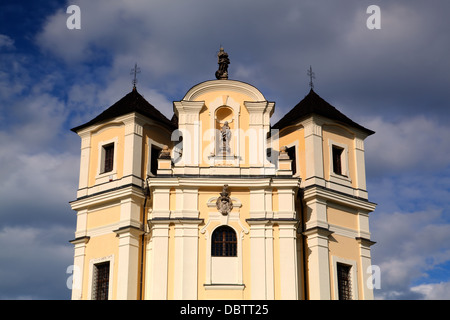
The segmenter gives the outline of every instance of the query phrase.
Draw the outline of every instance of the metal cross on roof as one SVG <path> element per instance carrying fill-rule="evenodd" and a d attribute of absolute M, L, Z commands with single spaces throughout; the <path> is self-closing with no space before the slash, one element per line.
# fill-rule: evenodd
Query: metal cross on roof
<path fill-rule="evenodd" d="M 137 79 L 137 74 L 141 72 L 140 70 L 141 69 L 137 67 L 137 63 L 136 63 L 134 68 L 132 69 L 131 70 L 130 76 L 131 75 L 133 75 L 134 76 L 132 81 L 133 87 L 133 89 L 136 89 Z"/>
<path fill-rule="evenodd" d="M 315 79 L 315 74 L 312 70 L 312 69 L 311 65 L 310 68 L 308 70 L 307 74 L 310 78 L 309 87 L 310 85 L 311 89 L 314 89 L 314 86 L 313 79 Z"/>

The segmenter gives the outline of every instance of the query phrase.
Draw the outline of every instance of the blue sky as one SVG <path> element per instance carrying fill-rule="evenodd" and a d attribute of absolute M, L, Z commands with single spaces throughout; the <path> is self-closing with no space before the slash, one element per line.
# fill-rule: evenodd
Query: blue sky
<path fill-rule="evenodd" d="M 68 241 L 74 238 L 76 218 L 68 203 L 75 199 L 78 180 L 80 139 L 69 129 L 89 120 L 128 93 L 132 89 L 130 71 L 136 62 L 140 68 L 138 88 L 145 98 L 168 117 L 172 116 L 172 101 L 181 99 L 190 87 L 202 81 L 213 79 L 217 66 L 216 54 L 221 44 L 230 55 L 229 78 L 251 83 L 261 90 L 269 101 L 276 101 L 276 111 L 272 119 L 273 124 L 301 100 L 309 91 L 306 72 L 311 64 L 315 75 L 315 91 L 349 117 L 377 133 L 366 140 L 366 164 L 369 199 L 379 205 L 370 220 L 372 239 L 378 243 L 372 249 L 373 262 L 381 269 L 381 288 L 374 291 L 377 299 L 450 299 L 450 112 L 450 80 L 449 1 L 435 0 L 432 7 L 426 1 L 328 0 L 304 1 L 242 1 L 182 0 L 149 1 L 139 0 L 19 1 L 1 0 L 0 8 L 0 299 L 68 299 L 71 294 L 65 283 L 70 275 L 66 271 L 73 259 L 73 247 Z M 66 26 L 68 5 L 77 4 L 81 10 L 81 30 L 69 30 Z M 371 4 L 381 8 L 381 30 L 368 30 L 366 22 L 370 15 L 365 12 Z"/>

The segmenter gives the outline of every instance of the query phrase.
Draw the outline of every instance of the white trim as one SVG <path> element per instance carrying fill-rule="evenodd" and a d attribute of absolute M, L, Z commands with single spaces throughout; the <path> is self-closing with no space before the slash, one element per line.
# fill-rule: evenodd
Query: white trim
<path fill-rule="evenodd" d="M 340 226 L 332 224 L 329 224 L 329 230 L 335 234 L 338 235 L 354 239 L 359 236 L 359 232 L 353 229 Z"/>
<path fill-rule="evenodd" d="M 109 140 L 101 141 L 98 144 L 98 151 L 97 170 L 95 178 L 95 184 L 105 183 L 113 180 L 117 179 L 117 158 L 118 140 L 118 136 Z M 112 171 L 107 172 L 103 172 L 104 168 L 105 155 L 104 146 L 105 146 L 110 144 L 114 144 L 113 167 Z"/>
<path fill-rule="evenodd" d="M 299 151 L 299 142 L 300 141 L 296 140 L 290 144 L 286 145 L 287 148 L 289 148 L 293 146 L 295 147 L 295 157 L 296 171 L 294 175 L 293 173 L 293 177 L 300 177 L 300 170 Z M 291 172 L 292 170 L 292 164 L 291 166 Z M 291 159 L 289 160 L 294 160 L 292 159 Z"/>
<path fill-rule="evenodd" d="M 262 93 L 255 87 L 249 84 L 240 81 L 232 80 L 209 80 L 196 85 L 189 90 L 186 94 L 182 100 L 193 101 L 197 100 L 200 96 L 206 93 L 216 91 L 228 91 L 241 93 L 251 97 L 255 101 L 266 101 L 266 100 Z"/>
<path fill-rule="evenodd" d="M 220 146 L 218 135 L 220 135 L 220 129 L 215 129 L 217 120 L 217 111 L 221 108 L 228 108 L 232 110 L 232 119 L 230 123 L 234 121 L 234 128 L 231 132 L 230 151 L 231 160 L 226 162 L 235 166 L 239 166 L 240 154 L 240 127 L 239 123 L 240 115 L 240 104 L 231 97 L 227 95 L 225 96 L 219 96 L 209 104 L 210 126 L 212 132 L 210 144 L 211 148 L 210 151 L 214 156 L 212 157 L 214 166 L 217 162 L 222 164 L 223 160 L 223 156 L 219 154 Z"/>
<path fill-rule="evenodd" d="M 87 298 L 88 300 L 92 300 L 93 285 L 94 267 L 97 264 L 105 262 L 109 262 L 110 263 L 109 268 L 110 268 L 109 273 L 109 283 L 108 300 L 112 300 L 113 299 L 112 295 L 113 289 L 113 278 L 114 260 L 114 256 L 113 254 L 108 256 L 89 260 L 89 273 L 88 290 L 88 294 Z"/>
<path fill-rule="evenodd" d="M 351 274 L 352 296 L 352 300 L 359 300 L 358 287 L 357 265 L 356 261 L 347 259 L 340 257 L 336 256 L 332 256 L 333 280 L 334 287 L 333 296 L 334 299 L 337 300 L 339 299 L 338 285 L 337 266 L 338 263 L 351 266 L 350 272 Z"/>
<path fill-rule="evenodd" d="M 348 145 L 336 142 L 328 138 L 329 158 L 329 165 L 330 181 L 347 186 L 351 187 L 351 183 L 352 181 L 350 177 L 349 166 L 349 151 Z M 341 169 L 342 175 L 334 173 L 333 162 L 333 146 L 339 147 L 344 150 L 341 155 Z"/>
<path fill-rule="evenodd" d="M 236 198 L 232 198 L 233 202 L 233 210 L 228 215 L 224 216 L 217 211 L 209 212 L 209 218 L 205 225 L 200 231 L 200 233 L 204 234 L 206 241 L 206 261 L 205 286 L 218 285 L 222 286 L 231 285 L 234 289 L 238 285 L 243 284 L 243 246 L 242 242 L 244 238 L 244 234 L 248 234 L 249 230 L 241 223 L 240 219 L 239 210 L 241 206 L 241 201 Z M 213 283 L 213 258 L 211 254 L 211 235 L 217 228 L 224 225 L 232 228 L 236 232 L 237 242 L 237 256 L 229 258 L 236 258 L 236 269 L 237 267 L 236 281 L 229 283 Z M 235 227 L 229 224 L 229 222 L 237 222 L 241 230 L 236 229 Z M 209 198 L 208 203 L 211 203 L 213 198 Z M 212 208 L 209 204 L 208 207 Z"/>
<path fill-rule="evenodd" d="M 159 143 L 149 137 L 148 136 L 147 142 L 148 146 L 148 150 L 147 169 L 147 176 L 151 176 L 152 177 L 154 176 L 151 171 L 151 153 L 152 147 L 153 145 L 161 149 L 162 150 L 165 145 L 161 143 Z"/>
<path fill-rule="evenodd" d="M 241 291 L 245 289 L 245 285 L 243 284 L 203 284 L 205 290 L 239 290 Z"/>

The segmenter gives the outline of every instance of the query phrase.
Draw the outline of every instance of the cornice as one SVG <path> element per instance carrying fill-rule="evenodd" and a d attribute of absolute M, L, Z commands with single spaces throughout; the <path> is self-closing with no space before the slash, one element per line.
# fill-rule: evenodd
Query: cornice
<path fill-rule="evenodd" d="M 132 184 L 121 186 L 120 187 L 107 190 L 94 194 L 83 197 L 71 202 L 70 203 L 72 210 L 78 211 L 82 209 L 93 205 L 97 205 L 104 202 L 116 200 L 132 196 L 143 200 L 145 198 L 142 187 Z"/>
<path fill-rule="evenodd" d="M 266 99 L 262 93 L 255 87 L 247 83 L 239 81 L 233 80 L 209 80 L 196 85 L 189 90 L 182 100 L 193 101 L 197 100 L 199 96 L 209 92 L 220 91 L 229 91 L 236 92 L 247 95 L 252 98 L 252 101 L 266 101 Z"/>
<path fill-rule="evenodd" d="M 344 194 L 331 189 L 316 185 L 312 185 L 305 188 L 303 196 L 305 201 L 315 198 L 319 197 L 328 200 L 343 204 L 347 206 L 351 206 L 360 210 L 366 211 L 368 213 L 374 211 L 376 207 L 376 204 L 363 199 Z"/>

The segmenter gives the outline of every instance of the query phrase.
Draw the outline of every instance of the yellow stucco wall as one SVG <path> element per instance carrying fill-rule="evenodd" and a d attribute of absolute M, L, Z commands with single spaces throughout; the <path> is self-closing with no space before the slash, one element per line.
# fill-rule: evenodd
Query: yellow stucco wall
<path fill-rule="evenodd" d="M 356 212 L 341 206 L 337 207 L 330 204 L 327 208 L 328 223 L 335 225 L 340 226 L 354 230 L 358 230 L 358 224 Z"/>
<path fill-rule="evenodd" d="M 329 244 L 330 280 L 331 296 L 334 300 L 335 280 L 335 275 L 333 271 L 333 256 L 339 258 L 356 263 L 357 271 L 357 275 L 356 280 L 358 281 L 357 287 L 359 296 L 362 297 L 362 286 L 363 284 L 359 283 L 360 279 L 359 275 L 361 274 L 359 244 L 355 238 L 354 238 L 334 233 L 329 238 Z M 327 212 L 328 224 L 341 227 L 358 232 L 358 223 L 357 212 L 341 206 L 329 204 L 327 208 Z"/>
<path fill-rule="evenodd" d="M 329 250 L 330 272 L 330 282 L 331 294 L 335 289 L 335 282 L 333 269 L 332 260 L 333 256 L 356 262 L 357 267 L 358 294 L 360 298 L 362 295 L 362 286 L 363 284 L 358 282 L 360 278 L 358 275 L 361 274 L 361 269 L 359 261 L 359 246 L 356 240 L 351 238 L 335 234 L 330 236 L 329 245 Z M 334 299 L 333 293 L 331 297 Z"/>
<path fill-rule="evenodd" d="M 87 218 L 87 229 L 90 230 L 94 228 L 101 227 L 116 223 L 120 220 L 120 203 L 114 203 L 105 207 L 103 206 L 98 210 L 89 210 Z"/>
<path fill-rule="evenodd" d="M 118 247 L 119 241 L 114 232 L 90 238 L 86 248 L 86 252 L 84 268 L 83 289 L 82 295 L 84 300 L 87 298 L 89 289 L 89 278 L 93 276 L 90 273 L 90 261 L 113 255 L 114 257 L 114 263 L 110 267 L 113 271 L 113 279 L 112 284 L 113 288 L 112 295 L 111 299 L 115 299 L 117 295 L 117 291 L 118 265 Z"/>

